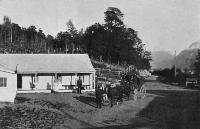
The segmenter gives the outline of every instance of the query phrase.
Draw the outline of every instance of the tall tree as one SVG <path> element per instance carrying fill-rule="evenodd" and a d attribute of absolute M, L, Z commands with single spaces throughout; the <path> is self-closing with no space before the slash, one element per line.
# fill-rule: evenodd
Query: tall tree
<path fill-rule="evenodd" d="M 115 62 L 115 63 L 119 62 L 120 53 L 121 45 L 123 41 L 123 37 L 124 27 L 125 26 L 123 22 L 123 14 L 118 8 L 112 7 L 108 7 L 106 11 L 105 13 L 104 11 L 105 16 L 104 21 L 105 21 L 104 28 L 106 31 L 105 35 L 107 43 L 106 46 L 110 49 L 107 49 L 106 54 L 107 60 L 110 62 Z"/>
<path fill-rule="evenodd" d="M 54 37 L 50 35 L 47 35 L 46 39 L 47 47 L 47 51 L 48 53 L 53 52 L 54 52 L 54 46 L 55 40 L 54 42 Z"/>
<path fill-rule="evenodd" d="M 68 44 L 71 46 L 73 46 L 73 52 L 78 46 L 78 32 L 73 23 L 72 22 L 71 18 L 66 24 L 67 24 L 67 28 L 69 35 L 70 33 L 71 38 L 69 40 Z"/>
<path fill-rule="evenodd" d="M 99 56 L 104 56 L 103 53 L 104 55 L 106 51 L 105 51 L 107 46 L 106 45 L 105 33 L 104 26 L 100 25 L 102 24 L 96 23 L 95 24 L 87 28 L 84 34 L 83 38 L 84 38 L 83 42 L 85 45 L 85 50 L 90 54 L 88 55 L 92 56 L 96 58 L 99 58 Z"/>
<path fill-rule="evenodd" d="M 67 52 L 72 53 L 73 51 L 73 44 L 71 42 L 71 36 L 67 31 L 65 32 L 59 32 L 57 35 L 56 40 L 55 38 L 56 42 L 55 47 L 57 51 L 62 52 Z"/>
<path fill-rule="evenodd" d="M 78 33 L 78 32 L 73 23 L 72 22 L 71 18 L 66 24 L 67 24 L 67 29 L 69 33 L 69 35 L 70 33 L 72 37 L 76 37 Z"/>
<path fill-rule="evenodd" d="M 126 27 L 123 22 L 123 14 L 118 8 L 110 7 L 109 7 L 104 14 L 105 14 L 105 24 L 102 24 L 96 23 L 87 28 L 84 34 L 83 39 L 85 45 L 87 49 L 86 49 L 90 56 L 92 56 L 96 59 L 100 59 L 100 56 L 104 61 L 106 60 L 109 62 L 121 64 L 126 64 L 126 63 L 135 65 L 139 68 L 148 68 L 150 67 L 149 58 L 150 54 L 149 52 L 144 50 L 144 44 L 143 44 L 141 39 L 138 37 L 137 33 L 138 32 L 131 28 L 126 28 Z"/>
<path fill-rule="evenodd" d="M 4 30 L 6 46 L 7 44 L 9 47 L 10 50 L 11 48 L 11 44 L 12 40 L 11 42 L 12 38 L 12 31 L 11 20 L 8 16 L 4 16 L 3 19 L 3 24 L 5 29 Z"/>
<path fill-rule="evenodd" d="M 106 11 L 105 13 L 104 11 L 105 17 L 105 19 L 104 20 L 108 28 L 109 27 L 111 30 L 112 28 L 113 27 L 122 27 L 124 25 L 123 22 L 123 15 L 124 15 L 118 8 L 112 7 L 108 7 Z"/>
<path fill-rule="evenodd" d="M 196 59 L 194 65 L 195 74 L 198 76 L 200 76 L 200 50 L 199 48 L 198 53 L 196 57 Z"/>

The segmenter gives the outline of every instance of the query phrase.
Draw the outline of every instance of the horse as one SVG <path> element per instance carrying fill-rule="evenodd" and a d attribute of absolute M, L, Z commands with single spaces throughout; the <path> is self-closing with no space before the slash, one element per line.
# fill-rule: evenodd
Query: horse
<path fill-rule="evenodd" d="M 122 82 L 124 86 L 124 90 L 123 92 L 128 98 L 129 101 L 129 97 L 132 91 L 134 94 L 134 100 L 139 96 L 144 96 L 142 97 L 143 99 L 146 93 L 146 89 L 143 87 L 144 79 L 144 78 L 136 74 L 125 74 L 120 78 L 122 78 Z"/>
<path fill-rule="evenodd" d="M 112 107 L 115 100 L 122 102 L 123 102 L 123 97 L 126 96 L 128 100 L 129 100 L 131 92 L 133 88 L 131 84 L 132 83 L 129 83 L 131 78 L 122 78 L 126 76 L 122 76 L 120 83 L 119 82 L 115 82 L 112 84 L 107 84 L 105 88 L 107 90 L 104 90 L 104 94 L 107 95 L 106 98 L 107 96 L 110 102 L 111 106 Z"/>
<path fill-rule="evenodd" d="M 131 86 L 132 88 L 131 84 L 127 83 L 128 84 L 124 84 L 123 87 L 123 92 L 122 90 L 123 95 L 125 95 L 129 101 L 129 99 L 132 91 L 132 90 Z"/>
<path fill-rule="evenodd" d="M 113 105 L 113 103 L 116 98 L 118 100 L 116 101 L 120 101 L 123 102 L 123 98 L 122 100 L 123 96 L 123 87 L 119 85 L 115 86 L 109 85 L 107 85 L 107 94 L 109 101 L 110 99 L 111 108 Z"/>
<path fill-rule="evenodd" d="M 128 99 L 128 101 L 130 96 L 131 90 L 131 86 L 123 80 L 120 80 L 120 85 L 118 82 L 118 86 L 120 86 L 120 89 L 118 88 L 123 95 L 124 96 L 125 95 Z"/>
<path fill-rule="evenodd" d="M 107 83 L 107 85 L 105 81 L 99 81 L 99 83 L 95 83 L 99 85 L 99 89 L 101 89 L 101 93 L 99 92 L 96 96 L 98 102 L 97 103 L 98 105 L 100 100 L 102 102 L 100 103 L 106 104 L 110 103 L 111 107 L 112 107 L 115 100 L 119 101 L 123 102 L 123 96 L 126 96 L 128 100 L 129 100 L 132 90 L 136 96 L 136 94 L 137 94 L 139 89 L 139 92 L 143 83 L 143 81 L 141 77 L 134 74 L 132 75 L 126 75 L 122 76 L 121 81 L 121 83 L 116 83 L 116 82 L 112 84 Z M 135 92 L 136 90 L 137 92 Z"/>

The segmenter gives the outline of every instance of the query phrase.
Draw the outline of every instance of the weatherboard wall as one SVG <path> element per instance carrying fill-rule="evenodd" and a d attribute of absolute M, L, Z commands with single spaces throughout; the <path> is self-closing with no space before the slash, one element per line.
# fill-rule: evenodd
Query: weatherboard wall
<path fill-rule="evenodd" d="M 75 90 L 76 87 L 77 89 L 77 83 L 76 83 L 79 77 L 81 77 L 83 86 L 86 88 L 84 89 L 93 89 L 94 87 L 94 73 L 82 73 L 74 74 L 76 73 L 72 73 L 67 75 L 65 74 L 60 76 L 60 77 L 59 81 L 55 81 L 55 75 L 50 74 L 42 75 L 22 75 L 22 81 L 21 85 L 23 86 L 17 86 L 22 88 L 18 88 L 18 90 L 51 90 L 49 89 L 58 90 L 65 90 L 70 89 L 70 86 L 73 86 Z M 32 84 L 35 84 L 35 86 L 33 89 L 31 88 Z M 36 81 L 35 79 L 36 76 Z M 20 85 L 19 83 L 18 85 Z"/>
<path fill-rule="evenodd" d="M 0 87 L 0 102 L 14 102 L 15 96 L 16 98 L 17 88 L 17 75 L 12 73 L 6 72 L 4 72 L 0 71 L 0 77 L 8 78 L 7 79 L 7 83 L 6 87 Z"/>

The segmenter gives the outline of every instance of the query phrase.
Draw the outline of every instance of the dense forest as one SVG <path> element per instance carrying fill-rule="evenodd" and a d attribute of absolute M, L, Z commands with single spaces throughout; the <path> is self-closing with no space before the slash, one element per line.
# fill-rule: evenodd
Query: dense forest
<path fill-rule="evenodd" d="M 3 24 L 0 25 L 0 52 L 3 53 L 88 53 L 90 57 L 96 60 L 100 60 L 106 62 L 123 65 L 135 65 L 139 69 L 150 69 L 151 52 L 144 50 L 145 43 L 144 45 L 139 37 L 138 38 L 137 32 L 133 29 L 126 26 L 123 21 L 124 15 L 118 8 L 112 7 L 108 7 L 104 14 L 104 24 L 95 23 L 84 30 L 77 30 L 71 19 L 66 24 L 66 28 L 67 28 L 65 32 L 59 32 L 56 37 L 49 35 L 45 35 L 41 28 L 37 29 L 36 27 L 32 25 L 27 28 L 21 27 L 17 23 L 12 23 L 9 17 L 4 16 L 3 20 Z"/>

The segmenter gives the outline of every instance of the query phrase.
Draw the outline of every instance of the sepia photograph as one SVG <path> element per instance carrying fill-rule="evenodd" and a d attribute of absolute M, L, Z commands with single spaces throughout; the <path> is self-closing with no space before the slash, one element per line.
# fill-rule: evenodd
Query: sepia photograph
<path fill-rule="evenodd" d="M 0 129 L 200 129 L 200 17 L 200 0 L 0 0 Z"/>

